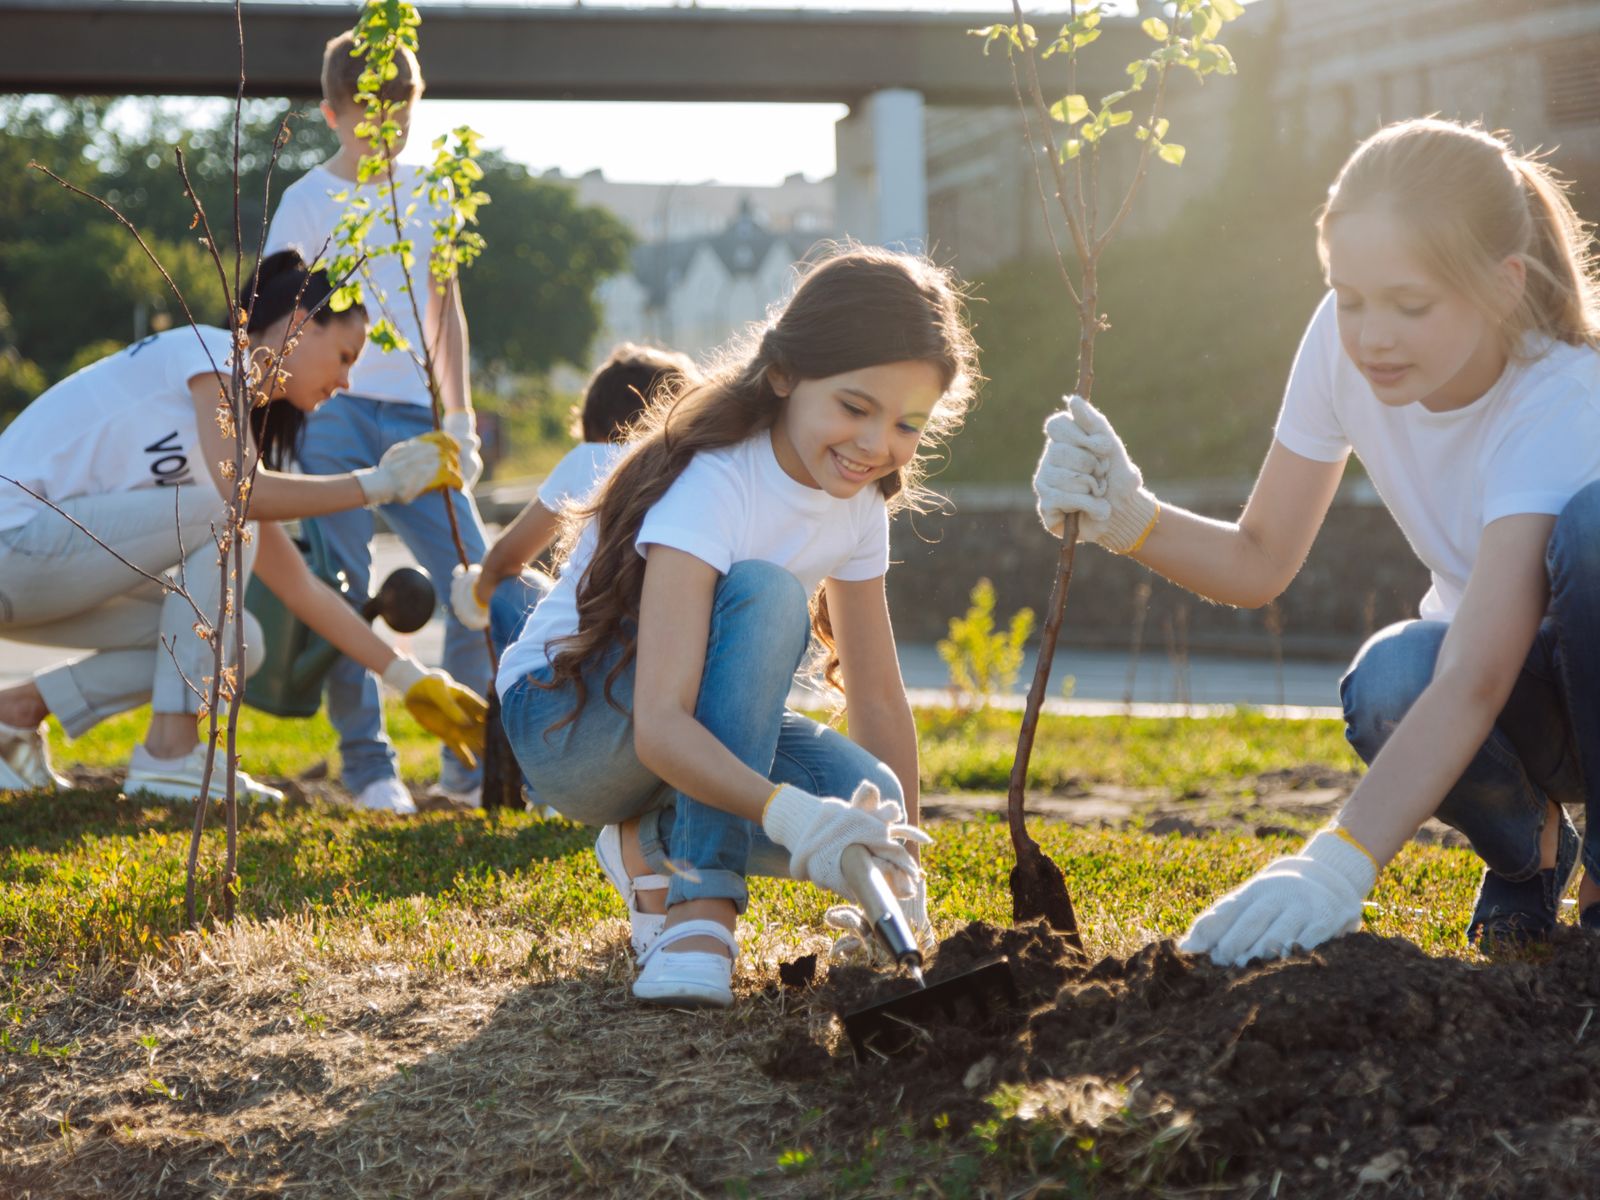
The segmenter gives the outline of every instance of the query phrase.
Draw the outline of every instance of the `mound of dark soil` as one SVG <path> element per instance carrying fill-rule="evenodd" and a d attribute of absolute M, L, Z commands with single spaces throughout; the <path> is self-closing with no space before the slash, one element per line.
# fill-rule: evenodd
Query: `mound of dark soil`
<path fill-rule="evenodd" d="M 1070 1136 L 1056 1146 L 1092 1137 L 1108 1195 L 1145 1194 L 1144 1188 L 1210 1185 L 1211 1194 L 1346 1198 L 1355 1195 L 1502 1197 L 1600 1196 L 1600 1024 L 1589 1020 L 1600 1000 L 1600 944 L 1576 930 L 1566 932 L 1540 960 L 1487 963 L 1428 957 L 1409 943 L 1359 933 L 1287 961 L 1228 971 L 1178 952 L 1171 941 L 1150 945 L 1131 957 L 1084 964 L 1040 925 L 1005 930 L 974 924 L 944 943 L 929 979 L 940 979 L 997 953 L 1009 954 L 1023 1002 L 1009 1020 L 989 1029 L 931 1026 L 926 1050 L 859 1068 L 796 1035 L 770 1064 L 775 1073 L 812 1080 L 828 1118 L 866 1129 L 893 1121 L 881 1106 L 898 1094 L 905 1114 L 928 1127 L 942 1113 L 960 1128 L 995 1114 L 985 1098 L 1003 1084 L 1025 1084 L 1023 1116 L 1045 1119 Z M 852 968 L 833 972 L 819 994 L 822 1003 L 843 1012 L 904 989 L 904 983 Z"/>

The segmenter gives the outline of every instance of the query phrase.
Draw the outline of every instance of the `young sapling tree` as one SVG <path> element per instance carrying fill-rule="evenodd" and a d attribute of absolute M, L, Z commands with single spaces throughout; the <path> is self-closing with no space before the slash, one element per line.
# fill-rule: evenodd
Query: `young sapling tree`
<path fill-rule="evenodd" d="M 1127 218 L 1146 179 L 1152 157 L 1176 167 L 1184 161 L 1185 148 L 1170 138 L 1171 120 L 1164 113 L 1169 72 L 1188 69 L 1197 79 L 1236 72 L 1232 55 L 1216 39 L 1224 24 L 1244 14 L 1239 0 L 1177 0 L 1165 6 L 1166 15 L 1145 17 L 1139 24 L 1156 48 L 1125 65 L 1126 85 L 1091 102 L 1077 87 L 1080 56 L 1102 35 L 1106 4 L 1071 5 L 1070 19 L 1042 49 L 1036 29 L 1026 21 L 1019 0 L 1012 0 L 1013 22 L 970 31 L 983 39 L 985 54 L 997 43 L 1006 50 L 1025 139 L 1033 162 L 1046 228 L 1078 324 L 1076 394 L 1089 399 L 1093 388 L 1095 339 L 1111 326 L 1098 304 L 1101 257 Z M 1025 793 L 1028 765 L 1072 576 L 1078 527 L 1078 515 L 1069 513 L 1042 636 L 1037 665 L 1027 699 L 1008 794 L 1008 823 L 1017 862 L 1011 873 L 1014 921 L 1043 917 L 1081 950 L 1075 915 L 1061 870 L 1041 849 L 1025 828 Z M 1132 172 L 1103 224 L 1101 206 L 1103 148 L 1127 126 L 1140 144 Z M 1050 102 L 1040 81 L 1039 60 L 1065 56 L 1068 93 Z M 1049 190 L 1073 245 L 1076 274 L 1055 238 Z M 1053 189 L 1047 189 L 1039 160 L 1047 163 Z"/>

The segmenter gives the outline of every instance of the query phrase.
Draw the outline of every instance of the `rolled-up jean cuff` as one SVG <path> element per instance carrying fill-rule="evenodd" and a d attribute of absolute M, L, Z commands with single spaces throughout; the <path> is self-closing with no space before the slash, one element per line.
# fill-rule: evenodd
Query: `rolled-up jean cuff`
<path fill-rule="evenodd" d="M 55 716 L 68 736 L 75 738 L 90 730 L 102 718 L 90 705 L 72 674 L 73 664 L 68 663 L 37 674 L 33 680 L 49 712 Z"/>
<path fill-rule="evenodd" d="M 672 864 L 668 848 L 672 821 L 667 819 L 672 812 L 671 808 L 659 807 L 650 810 L 640 816 L 638 830 L 641 851 L 652 872 L 667 879 L 672 893 L 670 903 L 704 899 L 727 899 L 733 901 L 737 913 L 743 915 L 748 903 L 748 889 L 746 877 L 735 872 L 717 869 L 697 870 L 691 875 Z"/>

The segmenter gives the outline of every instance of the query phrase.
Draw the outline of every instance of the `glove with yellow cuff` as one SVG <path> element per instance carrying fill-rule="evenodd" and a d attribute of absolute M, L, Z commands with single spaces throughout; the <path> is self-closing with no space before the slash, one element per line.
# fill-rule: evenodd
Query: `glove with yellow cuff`
<path fill-rule="evenodd" d="M 375 467 L 358 470 L 353 473 L 362 489 L 367 507 L 398 503 L 409 503 L 425 492 L 444 488 L 460 489 L 463 483 L 457 443 L 447 434 L 438 430 L 398 442 L 388 448 Z"/>
<path fill-rule="evenodd" d="M 383 682 L 400 693 L 409 711 L 421 726 L 439 738 L 455 755 L 469 766 L 474 766 L 483 748 L 488 707 L 484 699 L 440 670 L 428 670 L 407 655 L 398 654 L 382 673 Z"/>
<path fill-rule="evenodd" d="M 1188 953 L 1207 954 L 1219 965 L 1240 966 L 1255 958 L 1276 959 L 1299 949 L 1311 949 L 1336 936 L 1360 928 L 1363 902 L 1374 886 L 1379 867 L 1373 855 L 1346 830 L 1336 826 L 1317 833 L 1297 854 L 1277 859 L 1239 887 L 1217 901 L 1198 917 L 1178 948 Z"/>

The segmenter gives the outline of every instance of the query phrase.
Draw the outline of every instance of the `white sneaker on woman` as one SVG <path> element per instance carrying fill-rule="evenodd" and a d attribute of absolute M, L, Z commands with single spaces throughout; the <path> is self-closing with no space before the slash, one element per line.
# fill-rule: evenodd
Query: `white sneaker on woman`
<path fill-rule="evenodd" d="M 357 806 L 366 809 L 408 815 L 416 813 L 417 809 L 411 794 L 396 777 L 388 777 L 369 784 L 355 797 Z"/>
<path fill-rule="evenodd" d="M 0 721 L 0 791 L 17 791 L 54 790 L 71 786 L 70 781 L 56 774 L 52 768 L 44 735 L 44 724 L 32 729 L 12 726 Z"/>
<path fill-rule="evenodd" d="M 732 972 L 737 953 L 737 943 L 732 933 L 716 921 L 696 918 L 664 930 L 641 960 L 641 971 L 633 986 L 634 997 L 648 1002 L 677 1007 L 728 1007 L 733 999 L 731 984 Z M 673 943 L 697 936 L 715 939 L 726 947 L 728 954 L 704 951 L 663 952 Z"/>
<path fill-rule="evenodd" d="M 206 746 L 200 743 L 187 755 L 174 759 L 160 759 L 151 754 L 141 743 L 134 747 L 123 790 L 128 795 L 143 794 L 166 800 L 194 803 L 199 799 L 206 758 Z M 284 793 L 255 780 L 241 769 L 235 773 L 235 796 L 240 801 L 256 803 L 275 803 L 284 800 Z M 224 775 L 226 768 L 224 751 L 218 747 L 217 764 L 209 790 L 209 802 L 220 802 L 225 794 Z"/>

